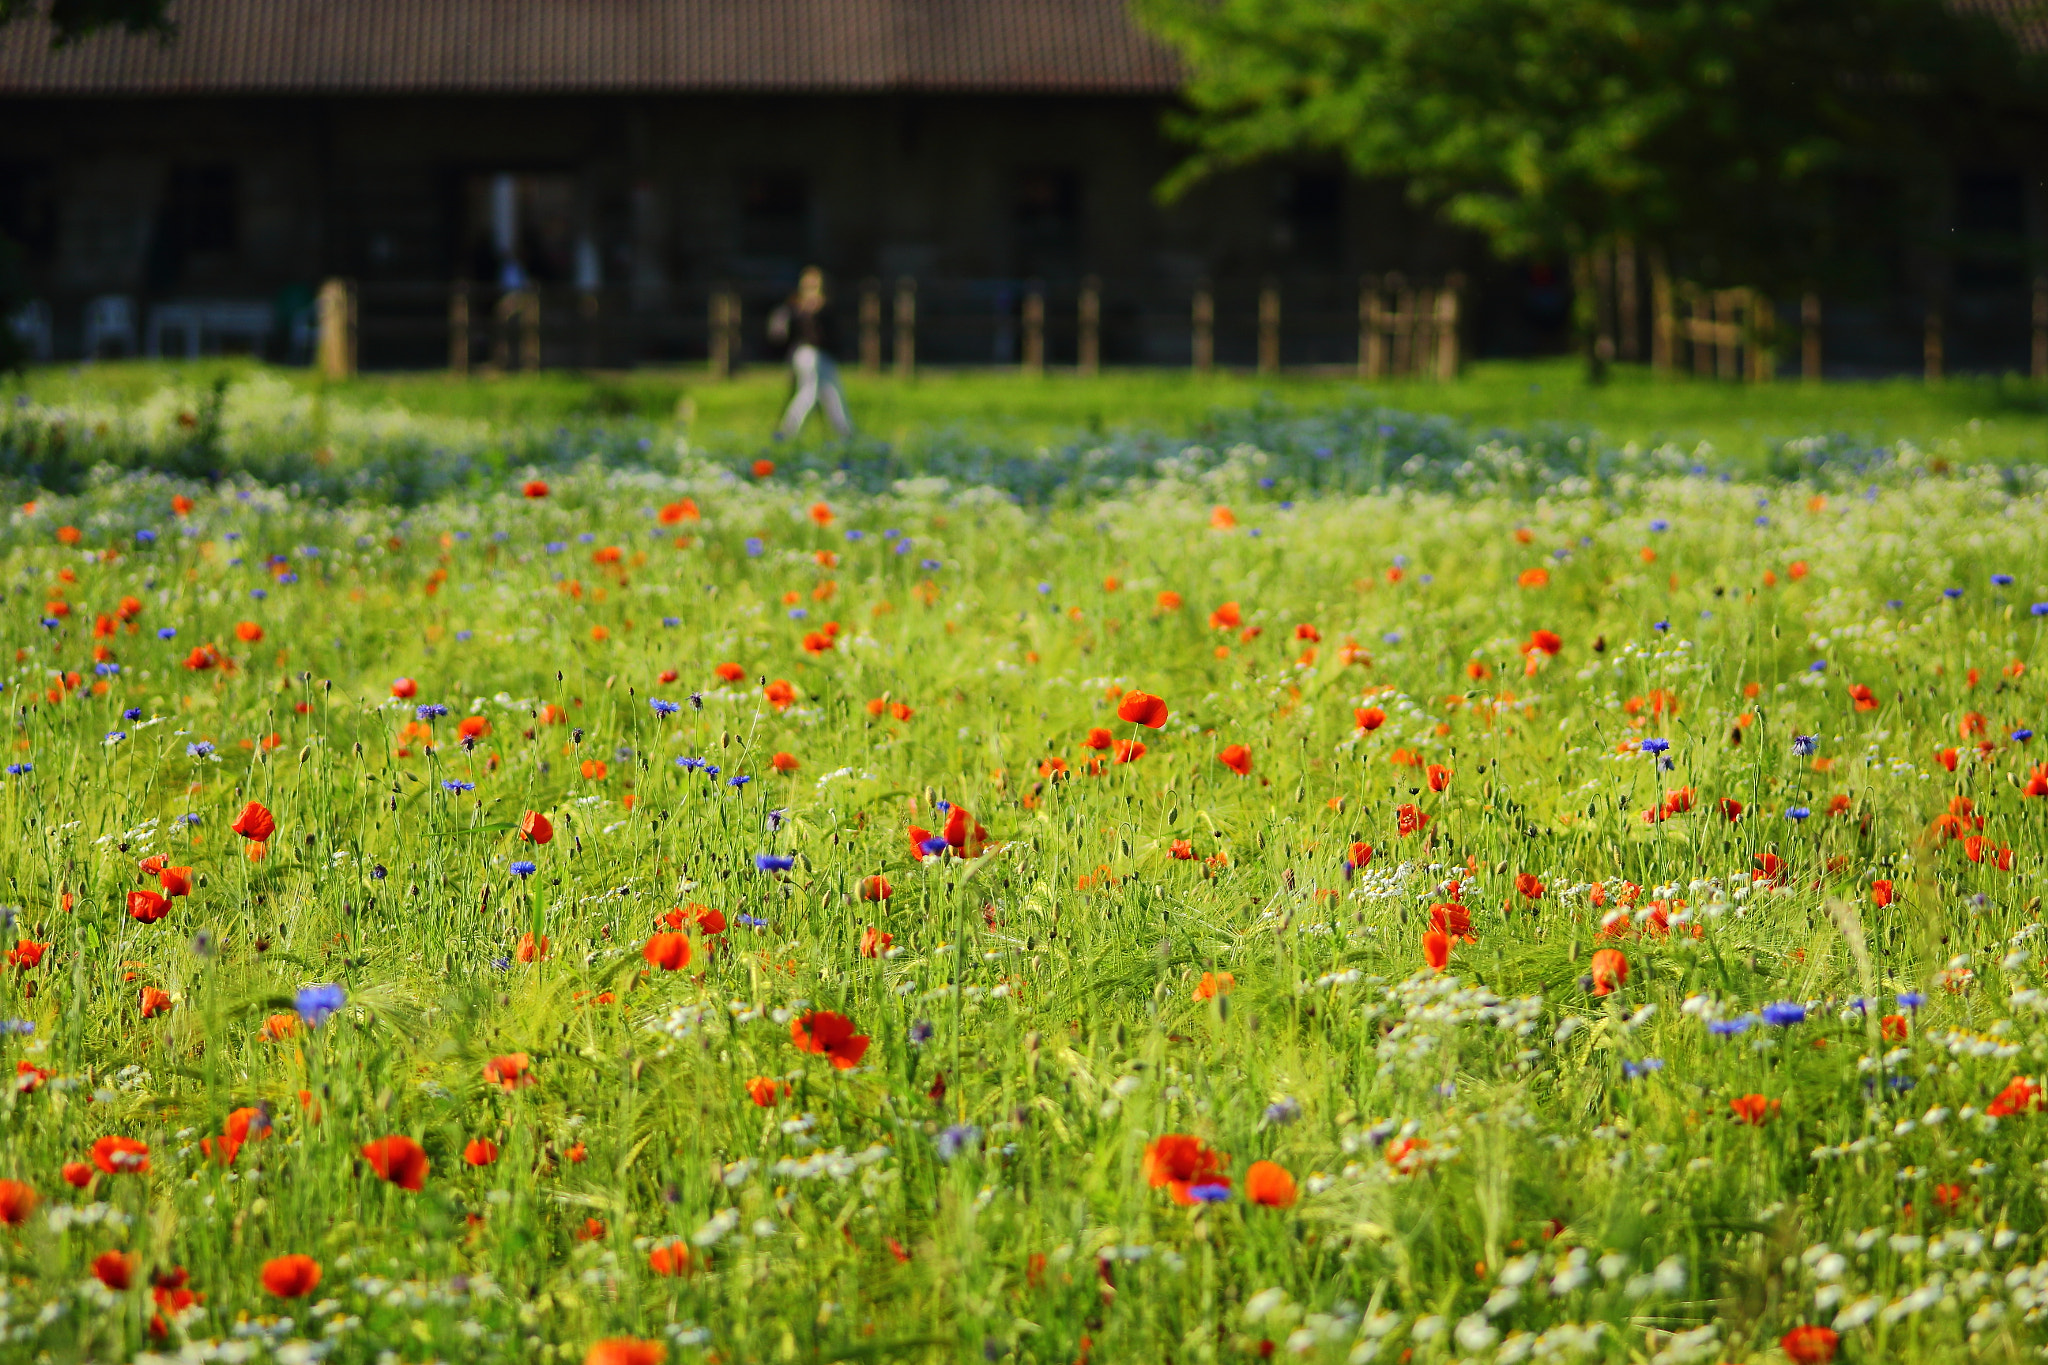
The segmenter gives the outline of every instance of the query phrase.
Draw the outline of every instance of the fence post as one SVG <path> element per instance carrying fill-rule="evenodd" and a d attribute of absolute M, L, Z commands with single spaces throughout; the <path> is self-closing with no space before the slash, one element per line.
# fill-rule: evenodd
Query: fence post
<path fill-rule="evenodd" d="M 1214 354 L 1213 344 L 1214 302 L 1208 283 L 1204 281 L 1197 285 L 1192 304 L 1192 368 L 1198 374 L 1206 374 L 1213 368 Z"/>
<path fill-rule="evenodd" d="M 1746 292 L 1748 301 L 1750 381 L 1754 383 L 1770 383 L 1775 379 L 1777 318 L 1775 307 L 1761 291 L 1750 287 Z"/>
<path fill-rule="evenodd" d="M 863 283 L 859 307 L 859 358 L 862 371 L 869 374 L 878 374 L 881 368 L 882 346 L 882 314 L 879 283 L 872 278 Z"/>
<path fill-rule="evenodd" d="M 1081 375 L 1091 377 L 1098 373 L 1100 362 L 1100 280 L 1092 275 L 1084 278 L 1079 299 L 1078 317 L 1079 329 L 1077 353 L 1077 369 Z"/>
<path fill-rule="evenodd" d="M 1436 377 L 1441 383 L 1457 379 L 1460 365 L 1460 340 L 1459 336 L 1460 298 L 1465 281 L 1461 274 L 1452 274 L 1446 279 L 1444 288 L 1436 296 Z"/>
<path fill-rule="evenodd" d="M 1613 317 L 1615 310 L 1615 254 L 1612 248 L 1605 248 L 1592 253 L 1591 270 L 1594 347 L 1595 355 L 1603 366 L 1612 362 L 1617 354 Z"/>
<path fill-rule="evenodd" d="M 599 336 L 601 304 L 598 292 L 594 289 L 585 289 L 579 292 L 578 302 L 581 362 L 585 369 L 597 369 L 600 363 L 601 351 Z"/>
<path fill-rule="evenodd" d="M 1618 240 L 1616 248 L 1616 272 L 1619 345 L 1619 358 L 1626 363 L 1635 363 L 1641 359 L 1641 314 L 1637 251 L 1631 238 L 1623 237 Z"/>
<path fill-rule="evenodd" d="M 1924 326 L 1923 345 L 1924 381 L 1929 384 L 1939 383 L 1943 377 L 1943 320 L 1940 311 L 1931 308 L 1926 315 Z"/>
<path fill-rule="evenodd" d="M 522 297 L 519 313 L 521 328 L 520 346 L 521 368 L 529 372 L 536 372 L 540 366 L 540 301 L 537 289 L 529 288 L 521 291 Z"/>
<path fill-rule="evenodd" d="M 2033 283 L 2031 376 L 2035 381 L 2048 380 L 2048 276 L 2037 276 Z"/>
<path fill-rule="evenodd" d="M 1261 287 L 1258 304 L 1258 343 L 1257 370 L 1262 375 L 1276 375 L 1280 367 L 1280 344 L 1281 298 L 1278 284 L 1270 280 Z"/>
<path fill-rule="evenodd" d="M 714 287 L 709 297 L 707 324 L 707 365 L 711 378 L 721 380 L 730 377 L 733 358 L 731 348 L 732 330 L 728 324 L 728 312 L 731 301 L 725 288 Z"/>
<path fill-rule="evenodd" d="M 1023 337 L 1022 342 L 1022 371 L 1028 375 L 1042 375 L 1045 365 L 1045 300 L 1042 286 L 1035 283 L 1030 286 L 1023 301 L 1022 312 Z"/>
<path fill-rule="evenodd" d="M 454 376 L 467 377 L 470 364 L 470 299 L 466 282 L 456 282 L 451 291 L 449 310 L 449 369 Z"/>
<path fill-rule="evenodd" d="M 914 279 L 906 276 L 898 279 L 894 303 L 894 369 L 898 378 L 906 380 L 913 377 L 915 369 L 916 287 Z"/>
<path fill-rule="evenodd" d="M 1801 300 L 1801 376 L 1804 383 L 1820 383 L 1822 378 L 1822 304 L 1817 291 L 1806 291 Z"/>
<path fill-rule="evenodd" d="M 1385 320 L 1380 279 L 1367 275 L 1361 282 L 1359 310 L 1360 317 L 1359 368 L 1361 379 L 1375 380 L 1385 376 L 1387 364 L 1385 337 Z"/>
<path fill-rule="evenodd" d="M 1653 252 L 1651 262 L 1653 312 L 1651 346 L 1652 369 L 1654 374 L 1667 377 L 1674 371 L 1676 331 L 1675 306 L 1671 279 L 1660 252 Z"/>
<path fill-rule="evenodd" d="M 1390 320 L 1392 333 L 1388 368 L 1390 376 L 1404 376 L 1412 373 L 1413 361 L 1414 319 L 1415 298 L 1403 275 L 1397 272 L 1386 276 L 1386 287 L 1393 301 L 1394 311 Z"/>
<path fill-rule="evenodd" d="M 328 279 L 320 289 L 317 304 L 318 332 L 317 352 L 319 369 L 323 378 L 336 380 L 348 378 L 355 372 L 355 305 L 352 287 L 346 280 Z"/>

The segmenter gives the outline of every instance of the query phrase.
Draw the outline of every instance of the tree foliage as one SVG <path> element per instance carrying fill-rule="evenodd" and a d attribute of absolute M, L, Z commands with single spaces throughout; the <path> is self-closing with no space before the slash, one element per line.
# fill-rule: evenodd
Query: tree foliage
<path fill-rule="evenodd" d="M 168 40 L 176 29 L 168 14 L 169 0 L 0 0 L 0 25 L 43 17 L 51 28 L 53 46 L 67 46 L 102 30 L 117 28 L 131 35 L 154 35 Z"/>
<path fill-rule="evenodd" d="M 1698 275 L 1768 285 L 1823 273 L 1847 234 L 1871 227 L 1839 192 L 1845 178 L 1874 173 L 1901 185 L 1963 141 L 1981 145 L 2048 108 L 2041 66 L 1994 17 L 1934 0 L 1137 0 L 1141 16 L 1180 52 L 1189 70 L 1188 111 L 1176 122 L 1195 150 L 1164 188 L 1170 195 L 1219 170 L 1283 153 L 1337 153 L 1361 176 L 1398 179 L 1451 221 L 1480 231 L 1502 256 L 1578 254 L 1623 237 L 1684 254 Z"/>

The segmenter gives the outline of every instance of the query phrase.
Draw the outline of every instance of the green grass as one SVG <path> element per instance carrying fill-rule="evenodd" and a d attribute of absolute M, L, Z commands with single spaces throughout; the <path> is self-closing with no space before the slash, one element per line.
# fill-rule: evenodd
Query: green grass
<path fill-rule="evenodd" d="M 1589 386 L 1577 361 L 1478 362 L 1452 385 L 1410 381 L 1362 387 L 1345 377 L 1113 370 L 1091 380 L 1058 372 L 1035 378 L 995 371 L 928 371 L 909 381 L 844 371 L 855 419 L 868 434 L 903 442 L 940 428 L 1022 445 L 1133 430 L 1196 431 L 1211 412 L 1271 403 L 1311 411 L 1356 401 L 1362 393 L 1392 407 L 1518 430 L 1549 422 L 1589 427 L 1611 445 L 1707 442 L 1731 460 L 1759 461 L 1777 441 L 1837 435 L 1868 446 L 1905 440 L 1965 462 L 2048 460 L 2048 387 L 2012 378 L 1956 378 L 1932 387 L 1915 380 L 1757 386 L 1655 377 L 1641 368 L 1619 367 L 1605 386 Z M 373 374 L 332 387 L 336 400 L 371 407 L 394 405 L 420 415 L 531 423 L 633 417 L 665 422 L 687 417 L 692 436 L 715 445 L 747 447 L 764 442 L 787 396 L 788 376 L 778 368 L 762 366 L 713 382 L 700 370 L 649 370 L 600 375 L 566 372 L 457 381 L 440 374 Z M 38 371 L 27 381 L 27 391 L 44 401 L 139 400 L 168 383 L 201 386 L 211 373 L 248 374 L 246 364 L 218 362 L 197 366 L 131 362 Z M 298 386 L 315 386 L 307 371 L 272 370 Z M 822 439 L 822 417 L 813 417 L 810 439 Z"/>
<path fill-rule="evenodd" d="M 1885 465 L 1833 486 L 1672 475 L 1639 460 L 1596 487 L 1565 471 L 1497 493 L 1269 488 L 1243 452 L 1034 510 L 991 490 L 917 483 L 865 497 L 820 474 L 743 480 L 727 461 L 550 471 L 546 496 L 522 496 L 520 471 L 405 509 L 131 471 L 9 513 L 0 535 L 10 729 L 0 866 L 16 945 L 0 981 L 0 1060 L 20 1077 L 0 1102 L 0 1328 L 8 1359 L 331 1361 L 997 1361 L 1782 1362 L 1794 1328 L 1838 1329 L 1843 1360 L 2009 1361 L 2042 1348 L 2048 1117 L 2026 1101 L 2048 1055 L 2038 931 L 2048 820 L 2040 755 L 2048 658 L 2048 479 Z M 799 1047 L 808 1010 L 843 1014 L 867 1047 L 836 1057 Z M 417 1191 L 380 1179 L 365 1146 L 414 1141 L 428 1162 Z M 261 852 L 230 824 L 254 801 L 276 819 Z M 147 1144 L 147 1171 L 92 1156 L 109 1137 Z M 1120 718 L 1134 690 L 1164 699 L 1157 729 Z M 159 906 L 159 857 L 192 887 Z M 318 1264 L 317 1288 L 278 1277 L 295 1255 Z"/>

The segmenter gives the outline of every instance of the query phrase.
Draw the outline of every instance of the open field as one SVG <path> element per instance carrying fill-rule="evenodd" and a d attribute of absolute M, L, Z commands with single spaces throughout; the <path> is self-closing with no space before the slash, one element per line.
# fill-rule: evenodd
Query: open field
<path fill-rule="evenodd" d="M 994 371 L 929 371 L 910 381 L 844 372 L 854 416 L 867 436 L 912 445 L 938 432 L 1025 448 L 1146 430 L 1197 436 L 1211 413 L 1266 404 L 1304 413 L 1364 403 L 1452 417 L 1480 433 L 1561 426 L 1583 431 L 1607 446 L 1708 443 L 1730 460 L 1755 466 L 1783 441 L 1829 436 L 1867 447 L 1906 440 L 1966 462 L 2048 461 L 2048 387 L 2015 379 L 1960 377 L 1932 387 L 1915 380 L 1752 386 L 1654 378 L 1642 368 L 1617 367 L 1611 384 L 1592 388 L 1575 360 L 1477 363 L 1454 385 L 1409 381 L 1363 387 L 1346 378 L 1288 374 L 1268 379 L 1234 372 L 1198 377 L 1182 371 L 1112 371 L 1092 380 L 1055 372 L 1036 378 Z M 672 426 L 682 406 L 688 432 L 702 446 L 750 449 L 764 444 L 788 390 L 786 371 L 764 365 L 716 382 L 697 369 L 585 376 L 571 372 L 453 381 L 442 375 L 369 375 L 327 388 L 335 403 L 373 409 L 392 405 L 425 417 L 516 423 L 639 421 Z M 143 401 L 169 383 L 201 391 L 214 373 L 252 374 L 249 366 L 216 361 L 193 366 L 136 362 L 37 371 L 25 388 L 38 402 Z M 319 387 L 306 371 L 263 370 L 304 391 Z"/>
<path fill-rule="evenodd" d="M 200 454 L 250 462 L 227 480 L 106 470 L 9 513 L 0 533 L 11 707 L 0 1041 L 15 1069 L 0 1146 L 0 1334 L 20 1360 L 917 1361 L 1773 1362 L 2014 1359 L 2044 1344 L 2048 1022 L 2037 940 L 2048 817 L 2041 681 L 2047 668 L 2048 472 L 1975 470 L 1934 450 L 1813 447 L 1795 479 L 1692 466 L 1697 456 L 1463 445 L 1427 421 L 1336 450 L 1299 425 L 1223 422 L 1278 444 L 1152 455 L 1136 436 L 1049 497 L 1008 464 L 984 487 L 933 475 L 880 482 L 822 452 L 762 472 L 650 424 L 643 457 L 470 465 L 453 495 L 321 502 L 255 481 L 255 433 L 313 418 L 250 380 L 269 427 L 237 427 L 140 388 L 134 438 L 219 427 Z M 63 395 L 32 405 L 11 440 L 49 443 Z M 325 414 L 329 438 L 390 440 Z"/>

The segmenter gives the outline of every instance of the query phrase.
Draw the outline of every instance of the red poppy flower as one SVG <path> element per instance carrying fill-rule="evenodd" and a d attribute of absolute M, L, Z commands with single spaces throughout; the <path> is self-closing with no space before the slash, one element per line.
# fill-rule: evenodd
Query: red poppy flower
<path fill-rule="evenodd" d="M 1118 764 L 1132 763 L 1143 757 L 1147 750 L 1143 742 L 1134 740 L 1116 740 L 1112 747 L 1113 752 L 1112 761 Z"/>
<path fill-rule="evenodd" d="M 211 645 L 201 645 L 194 648 L 184 660 L 184 665 L 188 670 L 199 672 L 211 670 L 220 660 L 219 652 Z"/>
<path fill-rule="evenodd" d="M 1082 747 L 1094 750 L 1106 750 L 1112 747 L 1114 738 L 1111 732 L 1107 728 L 1095 727 L 1090 730 L 1082 742 Z"/>
<path fill-rule="evenodd" d="M 1362 869 L 1371 863 L 1374 851 L 1371 845 L 1362 841 L 1354 841 L 1347 850 L 1345 865 L 1352 870 Z"/>
<path fill-rule="evenodd" d="M 1218 755 L 1218 761 L 1231 770 L 1241 776 L 1248 776 L 1252 767 L 1252 755 L 1248 747 L 1242 744 L 1233 744 L 1224 748 Z"/>
<path fill-rule="evenodd" d="M 1960 751 L 1952 747 L 1939 751 L 1936 756 L 1936 760 L 1948 771 L 1952 773 L 1957 771 L 1960 757 Z"/>
<path fill-rule="evenodd" d="M 778 679 L 767 684 L 764 688 L 764 697 L 778 712 L 787 710 L 796 698 L 795 688 L 787 681 Z"/>
<path fill-rule="evenodd" d="M 1871 890 L 1871 898 L 1874 905 L 1881 908 L 1892 904 L 1894 900 L 1894 886 L 1890 880 L 1880 879 L 1872 881 Z"/>
<path fill-rule="evenodd" d="M 129 891 L 126 899 L 127 911 L 134 919 L 146 923 L 161 920 L 170 910 L 170 900 L 160 893 L 144 889 Z"/>
<path fill-rule="evenodd" d="M 666 1346 L 658 1341 L 629 1338 L 612 1338 L 598 1341 L 592 1345 L 584 1360 L 584 1365 L 661 1365 L 668 1355 Z M 773 473 L 773 463 L 766 460 L 755 461 L 756 477 L 765 478 Z"/>
<path fill-rule="evenodd" d="M 26 972 L 38 966 L 44 958 L 50 945 L 45 942 L 24 939 L 19 941 L 7 952 L 6 962 L 20 972 Z"/>
<path fill-rule="evenodd" d="M 407 1136 L 395 1135 L 375 1140 L 363 1146 L 360 1152 L 378 1177 L 403 1189 L 415 1192 L 422 1190 L 430 1165 L 428 1157 L 419 1143 Z"/>
<path fill-rule="evenodd" d="M 1880 1035 L 1886 1041 L 1903 1041 L 1910 1035 L 1910 1024 L 1905 1016 L 1897 1014 L 1888 1014 L 1880 1018 Z"/>
<path fill-rule="evenodd" d="M 94 1178 L 93 1168 L 85 1162 L 68 1162 L 61 1165 L 60 1174 L 66 1183 L 77 1188 L 85 1188 Z"/>
<path fill-rule="evenodd" d="M 495 1084 L 508 1093 L 520 1088 L 537 1084 L 537 1079 L 530 1070 L 530 1059 L 528 1054 L 522 1052 L 490 1058 L 482 1069 L 482 1077 L 488 1084 Z"/>
<path fill-rule="evenodd" d="M 1382 708 L 1375 706 L 1354 709 L 1356 726 L 1359 730 L 1369 732 L 1379 728 L 1386 722 L 1386 714 Z"/>
<path fill-rule="evenodd" d="M 1234 974 L 1227 972 L 1204 972 L 1198 982 L 1194 992 L 1194 998 L 1199 1001 L 1206 1001 L 1228 995 L 1234 990 L 1235 982 Z"/>
<path fill-rule="evenodd" d="M 26 1223 L 40 1202 L 40 1196 L 34 1187 L 23 1182 L 9 1179 L 0 1181 L 0 1226 L 19 1227 Z"/>
<path fill-rule="evenodd" d="M 1477 942 L 1472 933 L 1472 922 L 1469 908 L 1461 903 L 1444 903 L 1431 907 L 1430 920 L 1432 928 L 1454 939 L 1462 938 L 1470 942 Z"/>
<path fill-rule="evenodd" d="M 1247 1202 L 1265 1207 L 1280 1208 L 1290 1207 L 1297 1201 L 1298 1191 L 1295 1179 L 1286 1169 L 1270 1161 L 1261 1160 L 1252 1164 L 1245 1172 L 1244 1191 Z"/>
<path fill-rule="evenodd" d="M 1134 690 L 1125 694 L 1118 708 L 1119 720 L 1155 729 L 1163 727 L 1170 715 L 1165 702 L 1159 697 Z"/>
<path fill-rule="evenodd" d="M 1873 711 L 1879 709 L 1880 703 L 1871 688 L 1862 684 L 1851 684 L 1847 689 L 1856 711 Z"/>
<path fill-rule="evenodd" d="M 1425 933 L 1423 937 L 1423 950 L 1426 963 L 1432 970 L 1441 971 L 1448 965 L 1451 949 L 1451 938 L 1441 931 L 1432 930 Z"/>
<path fill-rule="evenodd" d="M 1545 887 L 1539 878 L 1529 873 L 1520 873 L 1515 880 L 1516 891 L 1528 900 L 1540 900 L 1545 895 Z"/>
<path fill-rule="evenodd" d="M 1234 601 L 1224 603 L 1213 611 L 1208 618 L 1211 629 L 1235 629 L 1241 624 L 1242 616 L 1238 604 Z"/>
<path fill-rule="evenodd" d="M 1397 808 L 1396 813 L 1397 833 L 1403 838 L 1420 831 L 1428 824 L 1430 817 L 1412 803 L 1404 803 Z"/>
<path fill-rule="evenodd" d="M 249 840 L 257 842 L 265 842 L 271 838 L 276 828 L 276 822 L 271 813 L 260 802 L 250 801 L 230 825 L 231 830 Z"/>
<path fill-rule="evenodd" d="M 1590 966 L 1593 994 L 1604 997 L 1625 984 L 1630 971 L 1629 964 L 1624 954 L 1615 949 L 1600 949 L 1592 955 Z"/>
<path fill-rule="evenodd" d="M 133 1253 L 125 1253 L 119 1250 L 108 1250 L 96 1257 L 91 1264 L 91 1272 L 107 1289 L 115 1291 L 126 1291 L 132 1286 L 140 1264 L 139 1256 Z"/>
<path fill-rule="evenodd" d="M 869 925 L 864 931 L 861 938 L 859 948 L 860 955 L 865 958 L 878 958 L 888 951 L 893 944 L 893 935 Z"/>
<path fill-rule="evenodd" d="M 648 1263 L 651 1273 L 665 1277 L 682 1276 L 690 1270 L 691 1256 L 687 1245 L 681 1242 L 667 1242 L 655 1246 L 649 1250 Z"/>
<path fill-rule="evenodd" d="M 1169 856 L 1178 860 L 1193 860 L 1194 854 L 1190 841 L 1183 839 L 1177 839 L 1172 841 L 1169 847 Z"/>
<path fill-rule="evenodd" d="M 498 1158 L 499 1152 L 498 1146 L 493 1140 L 486 1138 L 479 1138 L 468 1141 L 463 1150 L 463 1161 L 471 1167 L 481 1167 L 494 1164 Z"/>
<path fill-rule="evenodd" d="M 1166 1187 L 1177 1203 L 1191 1205 L 1196 1202 L 1188 1192 L 1194 1185 L 1227 1183 L 1221 1172 L 1228 1159 L 1207 1146 L 1201 1139 L 1186 1134 L 1164 1134 L 1147 1144 L 1143 1159 L 1143 1174 L 1152 1188 Z"/>
<path fill-rule="evenodd" d="M 772 757 L 770 761 L 771 768 L 778 773 L 791 773 L 797 771 L 801 766 L 799 760 L 793 755 L 787 752 L 777 752 Z"/>
<path fill-rule="evenodd" d="M 767 1077 L 753 1077 L 744 1085 L 751 1101 L 758 1107 L 771 1108 L 776 1105 L 781 1097 L 789 1092 L 789 1086 L 784 1082 Z"/>
<path fill-rule="evenodd" d="M 92 1162 L 100 1171 L 110 1174 L 134 1173 L 146 1174 L 150 1171 L 149 1146 L 142 1141 L 122 1136 L 110 1136 L 98 1138 L 91 1147 Z"/>
<path fill-rule="evenodd" d="M 1753 1093 L 1732 1098 L 1729 1103 L 1731 1111 L 1738 1122 L 1751 1126 L 1762 1127 L 1780 1107 L 1781 1102 Z"/>
<path fill-rule="evenodd" d="M 2042 1087 L 2026 1077 L 2016 1077 L 1986 1106 L 1985 1113 L 1998 1118 L 2041 1109 L 2047 1104 Z"/>
<path fill-rule="evenodd" d="M 887 901 L 893 894 L 893 888 L 886 878 L 880 875 L 874 875 L 863 879 L 860 885 L 860 895 L 862 900 L 872 902 Z"/>
<path fill-rule="evenodd" d="M 1157 595 L 1156 604 L 1159 610 L 1163 612 L 1177 611 L 1184 604 L 1180 593 L 1169 590 L 1163 590 Z"/>
<path fill-rule="evenodd" d="M 191 867 L 166 867 L 159 871 L 159 882 L 165 895 L 173 898 L 189 896 L 193 885 Z"/>
<path fill-rule="evenodd" d="M 1787 1357 L 1797 1365 L 1824 1365 L 1833 1360 L 1838 1347 L 1839 1337 L 1835 1331 L 1824 1326 L 1808 1324 L 1793 1328 L 1781 1338 L 1780 1345 Z"/>
<path fill-rule="evenodd" d="M 528 811 L 523 816 L 518 829 L 520 836 L 527 841 L 539 845 L 545 845 L 551 841 L 554 831 L 551 823 L 545 815 L 538 812 Z"/>
<path fill-rule="evenodd" d="M 955 805 L 950 808 L 941 835 L 949 846 L 962 857 L 972 858 L 980 856 L 989 841 L 989 833 L 962 807 Z"/>
<path fill-rule="evenodd" d="M 1434 792 L 1441 792 L 1447 789 L 1453 775 L 1453 771 L 1442 765 L 1431 764 L 1426 771 L 1426 779 L 1429 789 Z"/>
<path fill-rule="evenodd" d="M 853 1033 L 854 1026 L 848 1018 L 835 1012 L 811 1010 L 793 1020 L 791 1026 L 792 1042 L 802 1051 L 827 1057 L 836 1069 L 850 1069 L 859 1063 L 870 1043 L 868 1036 Z"/>
<path fill-rule="evenodd" d="M 1744 810 L 1743 803 L 1732 798 L 1723 797 L 1719 800 L 1718 806 L 1725 819 L 1731 823 L 1738 821 Z"/>
<path fill-rule="evenodd" d="M 287 1299 L 305 1297 L 317 1287 L 322 1277 L 322 1270 L 318 1262 L 306 1255 L 292 1254 L 267 1261 L 262 1268 L 260 1277 L 263 1287 L 274 1296 Z"/>
<path fill-rule="evenodd" d="M 530 499 L 539 499 L 548 496 L 550 489 L 546 482 L 536 479 L 525 482 L 521 490 L 523 495 Z"/>
<path fill-rule="evenodd" d="M 694 521 L 700 519 L 699 510 L 692 499 L 685 499 L 662 506 L 658 513 L 658 521 L 664 525 L 674 525 L 686 520 Z"/>
<path fill-rule="evenodd" d="M 156 987 L 143 987 L 140 992 L 139 1003 L 141 1017 L 146 1019 L 169 1013 L 172 1008 L 172 1000 L 168 993 Z"/>

